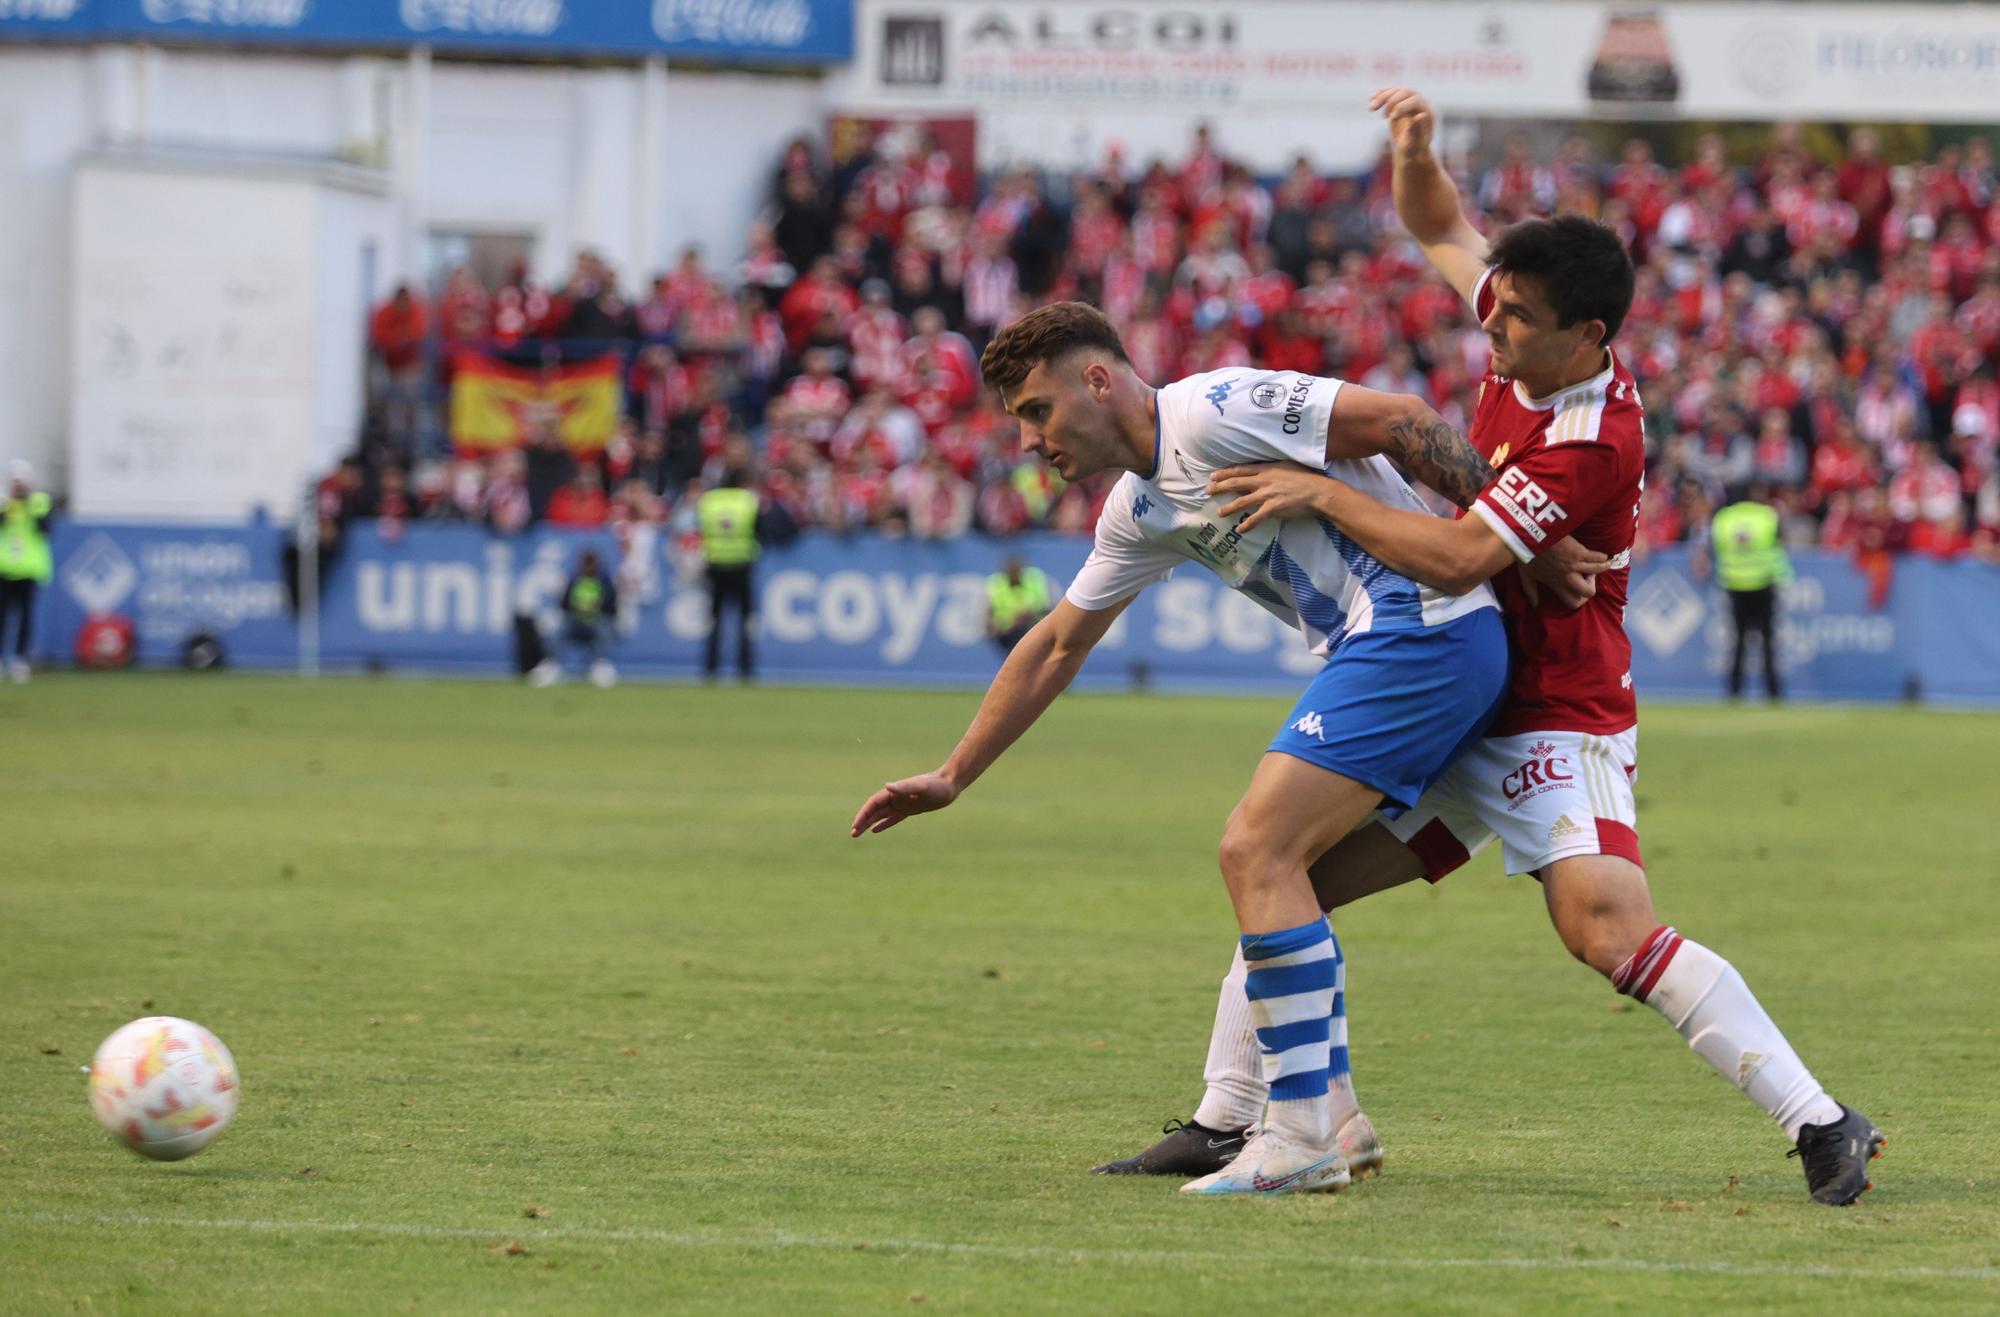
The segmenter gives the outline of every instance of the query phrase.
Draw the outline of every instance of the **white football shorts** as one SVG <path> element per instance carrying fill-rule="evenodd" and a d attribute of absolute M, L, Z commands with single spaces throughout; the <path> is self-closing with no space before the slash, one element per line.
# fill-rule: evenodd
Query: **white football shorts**
<path fill-rule="evenodd" d="M 1410 809 L 1396 819 L 1377 819 L 1418 856 L 1428 881 L 1437 881 L 1498 838 L 1508 874 L 1532 873 L 1557 860 L 1585 855 L 1615 855 L 1642 866 L 1636 828 L 1637 725 L 1612 735 L 1551 731 L 1487 738 L 1474 743 Z"/>

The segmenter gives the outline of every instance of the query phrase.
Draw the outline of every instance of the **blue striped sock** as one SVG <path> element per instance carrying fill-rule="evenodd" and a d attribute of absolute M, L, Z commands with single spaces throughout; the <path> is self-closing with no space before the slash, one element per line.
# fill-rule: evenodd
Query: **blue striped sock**
<path fill-rule="evenodd" d="M 1336 933 L 1332 938 L 1336 965 L 1335 987 L 1331 1011 L 1329 1066 L 1330 1118 L 1336 1134 L 1342 1124 L 1359 1112 L 1358 1102 L 1354 1095 L 1348 1039 L 1345 996 L 1346 976 L 1344 955 Z"/>
<path fill-rule="evenodd" d="M 1242 937 L 1242 949 L 1248 971 L 1245 992 L 1263 1056 L 1264 1074 L 1271 1088 L 1265 1127 L 1323 1148 L 1332 1142 L 1331 1109 L 1328 1098 L 1331 1063 L 1331 1033 L 1339 965 L 1338 950 L 1325 917 L 1295 928 Z"/>

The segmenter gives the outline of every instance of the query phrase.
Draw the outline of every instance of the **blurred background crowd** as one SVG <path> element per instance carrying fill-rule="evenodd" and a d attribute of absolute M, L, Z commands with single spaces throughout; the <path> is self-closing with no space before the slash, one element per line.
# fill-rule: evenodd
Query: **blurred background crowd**
<path fill-rule="evenodd" d="M 1093 528 L 1107 480 L 1069 486 L 1018 448 L 1015 427 L 978 380 L 978 351 L 1000 325 L 1046 300 L 1082 297 L 1118 323 L 1139 374 L 1153 382 L 1241 363 L 1340 376 L 1380 389 L 1419 394 L 1462 427 L 1487 359 L 1486 338 L 1396 223 L 1385 162 L 1363 176 L 1325 176 L 1302 156 L 1280 178 L 1255 178 L 1198 128 L 1182 157 L 1135 166 L 1113 151 L 1096 171 L 1055 177 L 1024 169 L 971 180 L 922 134 L 894 130 L 838 168 L 802 138 L 774 164 L 765 207 L 734 254 L 689 250 L 666 272 L 622 271 L 581 250 L 560 285 L 543 288 L 518 268 L 489 283 L 458 267 L 431 293 L 402 289 L 372 313 L 369 418 L 358 452 L 320 485 L 322 524 L 333 535 L 348 518 L 464 520 L 511 532 L 535 523 L 693 530 L 693 495 L 740 471 L 760 494 L 775 530 L 868 528 L 923 537 Z M 1789 544 L 1851 551 L 1866 565 L 1905 552 L 2000 559 L 2000 208 L 1992 150 L 1977 137 L 1895 164 L 1865 127 L 1841 143 L 1778 123 L 1751 149 L 1710 134 L 1682 159 L 1659 159 L 1644 137 L 1604 153 L 1586 136 L 1493 135 L 1450 161 L 1483 226 L 1557 211 L 1591 213 L 1620 230 L 1638 262 L 1637 300 L 1614 345 L 1643 384 L 1650 469 L 1639 517 L 1642 548 L 1703 538 L 1715 509 L 1755 484 L 1774 490 Z M 612 358 L 622 383 L 622 413 L 601 449 L 564 440 L 559 413 L 524 415 L 525 444 L 494 450 L 454 444 L 450 385 L 468 352 L 532 371 Z"/>

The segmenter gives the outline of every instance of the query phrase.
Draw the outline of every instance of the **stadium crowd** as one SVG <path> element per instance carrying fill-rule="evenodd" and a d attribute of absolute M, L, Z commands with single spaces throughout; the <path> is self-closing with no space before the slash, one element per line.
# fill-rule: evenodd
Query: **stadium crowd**
<path fill-rule="evenodd" d="M 967 530 L 1091 529 L 1107 483 L 1066 486 L 1038 460 L 1020 456 L 1013 424 L 978 380 L 978 350 L 999 326 L 1043 301 L 1080 296 L 1101 305 L 1120 327 L 1139 374 L 1155 382 L 1236 363 L 1338 375 L 1376 388 L 1420 394 L 1462 426 L 1488 351 L 1484 336 L 1395 223 L 1386 160 L 1362 177 L 1323 176 L 1303 157 L 1268 183 L 1225 157 L 1199 128 L 1184 160 L 1132 169 L 1114 151 L 1097 171 L 1052 180 L 1022 169 L 980 180 L 976 205 L 950 157 L 910 130 L 885 133 L 872 154 L 829 168 L 803 138 L 786 150 L 738 262 L 713 267 L 694 249 L 641 288 L 586 250 L 556 288 L 520 274 L 495 289 L 456 269 L 432 300 L 400 290 L 370 322 L 376 379 L 361 456 L 323 482 L 320 508 L 330 532 L 348 517 L 479 521 L 506 532 L 540 521 L 575 527 L 688 522 L 694 490 L 727 467 L 751 471 L 778 525 L 948 536 Z M 1838 161 L 1814 158 L 1798 125 L 1777 124 L 1756 158 L 1731 160 L 1716 135 L 1672 165 L 1635 137 L 1607 164 L 1580 135 L 1538 159 L 1526 134 L 1514 135 L 1479 168 L 1461 157 L 1453 166 L 1486 226 L 1556 210 L 1593 214 L 1621 232 L 1638 262 L 1637 299 L 1614 343 L 1644 384 L 1650 471 L 1640 515 L 1642 547 L 1702 539 L 1714 509 L 1754 484 L 1774 489 L 1790 544 L 1848 550 L 1881 565 L 1899 551 L 2000 560 L 2000 182 L 1986 141 L 1943 146 L 1927 162 L 1889 165 L 1874 131 L 1855 129 Z M 525 447 L 480 457 L 430 443 L 458 348 L 542 365 L 619 353 L 627 410 L 603 453 L 576 461 L 551 416 L 530 416 Z"/>

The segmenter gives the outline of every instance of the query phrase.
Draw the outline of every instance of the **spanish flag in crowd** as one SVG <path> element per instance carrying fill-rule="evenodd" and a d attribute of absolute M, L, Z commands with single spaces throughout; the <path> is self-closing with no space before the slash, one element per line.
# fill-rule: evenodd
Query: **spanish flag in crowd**
<path fill-rule="evenodd" d="M 621 365 L 617 355 L 551 368 L 510 367 L 478 352 L 455 353 L 450 405 L 450 435 L 459 451 L 476 454 L 517 446 L 525 442 L 531 423 L 539 416 L 553 417 L 565 442 L 575 452 L 593 452 L 603 448 L 614 434 L 622 406 Z"/>

